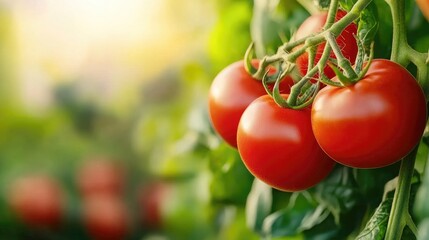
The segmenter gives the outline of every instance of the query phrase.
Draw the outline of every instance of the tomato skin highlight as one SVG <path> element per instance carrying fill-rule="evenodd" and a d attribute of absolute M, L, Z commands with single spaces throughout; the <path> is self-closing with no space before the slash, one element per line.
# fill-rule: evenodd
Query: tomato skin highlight
<path fill-rule="evenodd" d="M 372 63 L 365 77 L 353 85 L 342 88 L 327 86 L 318 93 L 313 104 L 311 117 L 314 134 L 320 146 L 331 158 L 344 165 L 356 168 L 379 168 L 395 163 L 411 151 L 420 139 L 426 124 L 426 101 L 422 90 L 414 78 L 406 69 L 394 62 L 383 59 L 375 59 Z"/>
<path fill-rule="evenodd" d="M 311 126 L 310 117 L 310 109 L 306 108 L 301 110 L 296 110 L 279 107 L 270 96 L 265 95 L 252 102 L 243 114 L 239 124 L 237 136 L 238 148 L 239 152 L 244 163 L 250 172 L 256 177 L 274 188 L 284 191 L 290 192 L 303 190 L 311 187 L 323 180 L 331 171 L 335 163 L 322 150 L 317 143 L 314 137 Z"/>
<path fill-rule="evenodd" d="M 355 37 L 353 36 L 357 34 L 357 27 L 355 23 L 350 23 L 336 39 L 339 46 L 345 58 L 347 58 L 353 65 L 355 61 L 358 49 Z M 304 21 L 298 29 L 296 33 L 294 38 L 297 40 L 319 32 L 321 31 L 326 21 L 328 16 L 327 12 L 321 12 L 323 13 L 316 14 L 309 17 Z M 306 52 L 297 58 L 296 63 L 299 70 L 302 75 L 304 75 L 307 73 L 308 63 L 308 53 Z M 326 44 L 324 43 L 317 45 L 317 47 L 314 64 L 317 64 L 321 57 Z M 329 79 L 335 76 L 334 72 L 328 65 L 324 69 L 324 73 Z M 337 21 L 343 17 L 348 13 L 340 9 L 336 15 L 335 21 Z M 330 58 L 336 58 L 334 53 L 331 51 Z"/>
<path fill-rule="evenodd" d="M 209 92 L 209 111 L 212 124 L 217 133 L 231 146 L 237 148 L 237 143 L 236 138 L 238 125 L 241 115 L 249 104 L 258 97 L 266 94 L 266 92 L 261 81 L 255 79 L 249 74 L 245 70 L 243 61 L 238 61 L 228 66 L 219 73 L 214 79 Z M 289 93 L 290 88 L 293 84 L 293 81 L 291 77 L 287 76 L 280 84 L 280 91 L 283 93 Z M 259 60 L 253 60 L 252 63 L 255 67 L 259 64 Z"/>

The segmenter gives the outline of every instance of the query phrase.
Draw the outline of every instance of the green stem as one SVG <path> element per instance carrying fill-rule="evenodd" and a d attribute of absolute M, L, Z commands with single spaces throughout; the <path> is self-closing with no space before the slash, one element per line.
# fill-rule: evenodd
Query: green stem
<path fill-rule="evenodd" d="M 426 60 L 427 56 L 428 58 L 428 53 L 422 53 L 417 51 L 412 48 L 407 44 L 406 49 L 408 59 L 415 65 L 416 65 L 418 70 L 417 75 L 417 79 L 425 94 L 427 100 L 428 98 L 429 100 L 429 65 Z"/>
<path fill-rule="evenodd" d="M 288 55 L 286 60 L 291 62 L 295 62 L 297 58 L 301 55 L 305 53 L 307 48 L 315 46 L 321 43 L 325 40 L 324 36 L 322 34 L 318 34 L 316 35 L 308 38 L 304 40 L 305 44 L 301 47 L 300 47 L 290 54 Z"/>
<path fill-rule="evenodd" d="M 408 212 L 406 220 L 406 225 L 407 225 L 416 237 L 418 234 L 418 229 L 412 218 L 410 214 Z"/>
<path fill-rule="evenodd" d="M 287 56 L 285 60 L 293 62 L 301 55 L 306 52 L 306 48 L 314 46 L 319 44 L 326 40 L 324 36 L 327 32 L 332 32 L 336 38 L 350 23 L 351 23 L 359 17 L 361 11 L 363 11 L 369 4 L 372 0 L 358 0 L 352 8 L 349 13 L 348 13 L 342 18 L 338 21 L 334 23 L 326 29 L 320 33 L 316 35 L 297 40 L 286 44 L 282 47 L 283 51 L 287 52 L 300 45 L 305 43 L 303 46 L 297 49 L 293 52 Z"/>
<path fill-rule="evenodd" d="M 413 220 L 409 216 L 409 200 L 411 185 L 411 181 L 413 174 L 418 145 L 406 157 L 402 160 L 398 180 L 398 185 L 395 192 L 389 219 L 387 227 L 385 239 L 392 240 L 401 239 L 403 230 L 406 225 L 413 226 L 409 222 Z M 393 28 L 392 45 L 391 60 L 405 66 L 409 63 L 410 59 L 408 55 L 409 46 L 407 42 L 405 19 L 405 0 L 386 0 L 390 7 L 392 15 Z"/>
<path fill-rule="evenodd" d="M 281 60 L 281 56 L 277 55 L 272 55 L 274 56 L 266 56 L 260 61 L 260 65 L 256 72 L 252 75 L 254 78 L 258 79 L 262 79 L 266 72 L 266 68 L 271 64 L 280 60 Z"/>
<path fill-rule="evenodd" d="M 338 36 L 348 25 L 359 17 L 361 12 L 373 1 L 371 0 L 358 0 L 353 6 L 351 10 L 343 17 L 332 25 L 328 30 L 332 32 L 335 36 Z"/>
<path fill-rule="evenodd" d="M 308 57 L 308 64 L 307 69 L 308 67 L 307 71 L 311 70 L 314 66 L 314 63 L 317 49 L 316 46 L 312 46 L 314 47 L 311 47 L 307 49 Z"/>
<path fill-rule="evenodd" d="M 385 0 L 389 4 L 392 15 L 393 30 L 392 41 L 392 45 L 391 60 L 396 62 L 404 66 L 408 65 L 406 53 L 404 50 L 408 44 L 407 41 L 406 31 L 405 18 L 405 4 L 404 0 Z"/>
<path fill-rule="evenodd" d="M 331 0 L 330 6 L 329 7 L 327 19 L 325 24 L 323 28 L 323 29 L 327 29 L 331 27 L 334 24 L 337 10 L 338 8 L 338 0 Z"/>
<path fill-rule="evenodd" d="M 328 33 L 326 37 L 329 44 L 330 44 L 333 51 L 335 55 L 338 62 L 338 65 L 345 71 L 346 75 L 347 78 L 351 79 L 355 79 L 358 77 L 351 64 L 349 60 L 345 58 L 341 51 L 341 50 L 337 43 L 335 38 L 332 34 Z"/>
<path fill-rule="evenodd" d="M 385 239 L 388 240 L 395 240 L 400 239 L 404 228 L 407 224 L 407 218 L 406 218 L 409 214 L 408 210 L 411 185 L 412 178 L 414 170 L 414 166 L 418 147 L 417 145 L 406 157 L 402 160 L 398 179 L 398 185 L 395 192 L 387 228 Z"/>
<path fill-rule="evenodd" d="M 307 71 L 306 75 L 298 82 L 291 87 L 290 95 L 288 96 L 287 103 L 290 106 L 295 106 L 297 102 L 298 97 L 304 85 L 310 80 L 311 76 L 315 75 L 318 71 L 323 72 L 324 66 L 325 66 L 330 54 L 331 49 L 330 44 L 326 44 L 321 57 L 319 61 L 316 66 Z"/>

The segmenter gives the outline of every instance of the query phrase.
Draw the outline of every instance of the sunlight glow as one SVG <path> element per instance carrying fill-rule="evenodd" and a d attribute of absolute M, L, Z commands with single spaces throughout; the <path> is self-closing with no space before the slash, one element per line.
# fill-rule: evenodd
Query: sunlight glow
<path fill-rule="evenodd" d="M 78 80 L 83 81 L 98 94 L 92 94 L 102 99 L 113 99 L 126 91 L 137 91 L 135 85 L 142 81 L 149 80 L 169 67 L 199 51 L 205 47 L 204 42 L 214 15 L 213 5 L 204 2 L 198 3 L 193 0 L 177 1 L 173 0 L 38 0 L 11 0 L 8 6 L 12 9 L 17 39 L 18 59 L 20 65 L 18 70 L 22 84 L 33 83 L 22 88 L 29 90 L 22 94 L 34 96 L 36 81 L 53 83 Z M 34 79 L 30 76 L 39 76 Z"/>

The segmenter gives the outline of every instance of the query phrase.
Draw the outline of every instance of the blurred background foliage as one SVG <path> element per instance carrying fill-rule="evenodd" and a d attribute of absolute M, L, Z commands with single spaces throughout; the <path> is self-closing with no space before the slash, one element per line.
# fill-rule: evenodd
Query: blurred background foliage
<path fill-rule="evenodd" d="M 296 0 L 211 0 L 207 1 L 141 0 L 62 0 L 6 0 L 0 2 L 0 239 L 258 239 L 262 236 L 278 239 L 341 239 L 353 232 L 357 236 L 361 219 L 369 219 L 381 201 L 385 182 L 397 176 L 398 164 L 385 169 L 352 171 L 339 167 L 324 183 L 308 192 L 293 194 L 275 191 L 255 181 L 246 169 L 236 151 L 221 141 L 211 128 L 207 111 L 207 92 L 213 78 L 222 68 L 242 58 L 250 42 L 254 40 L 258 56 L 274 52 L 282 41 L 286 41 L 313 9 L 304 9 Z M 54 192 L 61 207 L 46 218 L 40 216 L 46 213 L 46 198 L 35 197 Z M 411 30 L 420 35 L 428 24 L 418 15 Z M 412 43 L 423 49 L 428 47 L 428 37 Z M 385 31 L 376 43 L 390 42 Z M 420 150 L 421 159 L 427 156 L 427 147 Z M 380 53 L 387 53 L 389 44 L 380 44 L 384 48 Z M 420 160 L 417 164 L 422 172 L 425 160 Z M 387 19 L 379 29 L 389 29 Z M 378 1 L 378 10 L 387 7 Z M 101 164 L 94 170 L 93 163 Z M 306 5 L 311 1 L 299 0 Z"/>
<path fill-rule="evenodd" d="M 243 236 L 256 237 L 245 225 L 243 208 L 252 180 L 237 154 L 222 143 L 212 131 L 206 110 L 206 95 L 212 78 L 224 66 L 241 58 L 251 40 L 249 31 L 253 1 L 181 1 L 165 0 L 159 1 L 137 0 L 117 1 L 81 0 L 75 1 L 31 0 L 9 1 L 0 1 L 0 174 L 0 239 L 237 239 Z M 40 216 L 46 213 L 46 200 L 52 192 L 59 192 L 61 205 L 59 213 L 51 213 L 47 219 Z M 120 165 L 125 174 L 119 174 L 110 167 L 112 163 Z M 89 167 L 97 161 L 103 162 L 96 170 Z M 97 208 L 92 203 L 98 201 Z"/>

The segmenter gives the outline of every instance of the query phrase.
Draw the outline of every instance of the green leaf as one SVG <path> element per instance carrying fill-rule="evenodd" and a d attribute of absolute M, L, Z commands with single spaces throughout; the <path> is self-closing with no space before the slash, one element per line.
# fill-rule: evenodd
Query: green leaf
<path fill-rule="evenodd" d="M 392 41 L 392 18 L 389 7 L 385 1 L 373 1 L 376 7 L 373 13 L 377 15 L 379 25 L 377 33 L 374 40 L 375 40 L 374 56 L 376 56 L 379 58 L 390 58 L 391 45 Z"/>
<path fill-rule="evenodd" d="M 341 8 L 347 11 L 351 11 L 350 10 L 353 6 L 355 4 L 356 0 L 340 0 L 339 3 Z"/>
<path fill-rule="evenodd" d="M 263 234 L 266 236 L 272 237 L 291 236 L 295 235 L 299 232 L 297 231 L 303 217 L 303 213 L 295 211 L 291 211 L 288 209 L 283 209 L 272 214 L 265 218 L 263 226 Z"/>
<path fill-rule="evenodd" d="M 348 234 L 349 234 L 349 231 L 343 231 L 341 227 L 336 224 L 333 215 L 329 215 L 329 217 L 319 224 L 310 229 L 303 232 L 304 235 L 306 240 L 323 240 L 342 239 L 346 239 Z M 347 219 L 351 221 L 352 221 L 353 218 Z"/>
<path fill-rule="evenodd" d="M 400 163 L 398 163 L 383 168 L 373 169 L 354 169 L 353 171 L 356 184 L 371 209 L 375 209 L 381 201 L 383 196 L 384 186 L 388 181 L 396 177 L 399 171 Z"/>
<path fill-rule="evenodd" d="M 340 221 L 340 214 L 345 213 L 349 211 L 359 204 L 360 204 L 362 200 L 362 196 L 354 181 L 353 177 L 351 173 L 351 169 L 347 167 L 338 165 L 334 170 L 328 177 L 328 178 L 315 187 L 315 194 L 316 198 L 319 202 L 327 207 L 331 212 L 336 220 L 338 225 Z"/>
<path fill-rule="evenodd" d="M 359 234 L 356 238 L 356 240 L 380 240 L 384 239 L 390 214 L 391 209 L 394 196 L 394 189 L 387 192 L 384 199 L 377 208 L 371 218 L 367 223 L 365 227 Z M 417 190 L 420 184 L 420 182 L 418 173 L 415 173 L 413 177 L 412 182 L 410 193 L 410 208 L 412 209 Z"/>
<path fill-rule="evenodd" d="M 253 177 L 246 168 L 236 150 L 233 149 L 225 144 L 222 144 L 218 149 L 214 149 L 211 153 L 210 160 L 210 166 L 212 174 L 212 178 L 210 182 L 210 193 L 213 202 L 244 206 L 247 196 L 249 193 L 252 185 Z"/>
<path fill-rule="evenodd" d="M 358 39 L 362 42 L 366 52 L 368 56 L 369 54 L 371 44 L 374 40 L 378 30 L 378 21 L 376 7 L 374 3 L 372 3 L 374 2 L 370 3 L 366 9 L 361 12 L 358 25 Z"/>
<path fill-rule="evenodd" d="M 390 10 L 388 5 L 383 1 L 372 1 L 365 10 L 361 12 L 360 17 L 358 24 L 358 37 L 365 47 L 367 52 L 372 41 L 376 42 L 375 43 L 375 56 L 382 58 L 389 58 L 390 51 L 392 38 L 391 39 L 392 30 L 392 26 Z M 340 6 L 348 12 L 352 8 L 356 1 L 357 0 L 340 0 Z"/>
<path fill-rule="evenodd" d="M 356 240 L 380 240 L 384 239 L 385 234 L 390 213 L 391 205 L 392 207 L 393 196 L 390 196 L 383 201 L 376 210 L 372 217 L 367 223 L 365 227 L 356 238 Z"/>
<path fill-rule="evenodd" d="M 329 217 L 330 213 L 330 212 L 325 206 L 321 205 L 319 205 L 312 213 L 311 215 L 307 215 L 302 221 L 301 223 L 300 230 L 306 230 L 310 229 L 319 224 Z"/>
<path fill-rule="evenodd" d="M 246 222 L 248 227 L 256 232 L 262 234 L 263 223 L 265 218 L 270 214 L 272 205 L 272 191 L 271 187 L 257 179 L 255 179 L 253 184 L 252 189 L 248 196 L 246 206 Z"/>
<path fill-rule="evenodd" d="M 288 207 L 275 212 L 266 217 L 263 222 L 263 236 L 268 238 L 277 237 L 292 236 L 297 235 L 301 230 L 305 221 L 306 225 L 311 227 L 311 223 L 317 222 L 317 218 L 321 215 L 319 213 L 316 217 L 311 217 L 315 215 L 317 203 L 314 200 L 309 193 L 304 191 L 305 192 L 297 192 L 292 195 L 290 199 Z M 318 213 L 321 211 L 316 211 Z"/>

